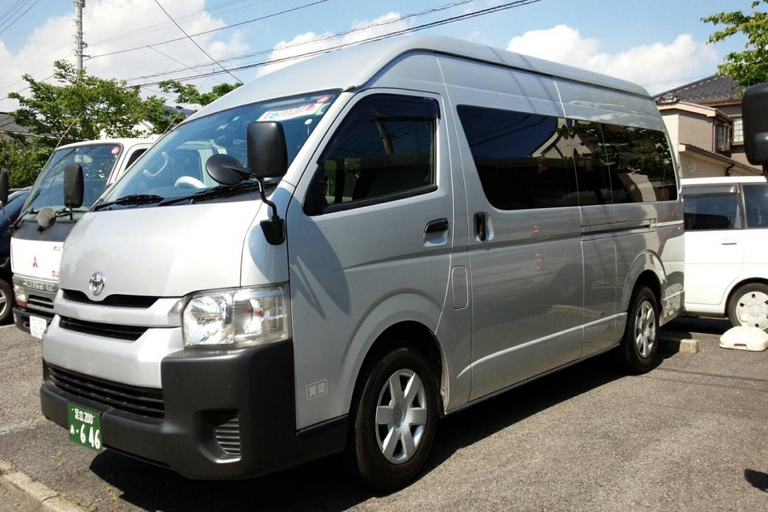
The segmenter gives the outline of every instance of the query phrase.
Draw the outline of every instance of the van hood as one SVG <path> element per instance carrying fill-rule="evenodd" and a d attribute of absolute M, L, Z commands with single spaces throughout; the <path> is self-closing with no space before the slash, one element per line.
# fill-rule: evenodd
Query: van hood
<path fill-rule="evenodd" d="M 248 200 L 162 207 L 137 208 L 87 213 L 75 226 L 64 244 L 60 272 L 60 289 L 81 291 L 92 300 L 98 301 L 115 294 L 163 297 L 180 297 L 194 291 L 240 286 L 243 249 L 244 240 L 261 204 L 259 200 Z M 103 291 L 97 296 L 90 291 L 89 281 L 97 271 L 104 277 Z"/>

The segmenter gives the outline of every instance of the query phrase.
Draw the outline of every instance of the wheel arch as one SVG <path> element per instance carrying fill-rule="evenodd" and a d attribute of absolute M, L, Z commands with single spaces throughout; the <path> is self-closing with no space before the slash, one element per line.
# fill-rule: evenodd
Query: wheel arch
<path fill-rule="evenodd" d="M 727 318 L 729 314 L 729 306 L 732 299 L 736 291 L 743 286 L 751 284 L 762 284 L 768 286 L 768 279 L 760 277 L 749 277 L 736 282 L 730 288 L 726 293 L 726 297 L 724 303 L 724 314 Z"/>
<path fill-rule="evenodd" d="M 404 346 L 412 347 L 420 351 L 428 360 L 438 380 L 438 398 L 440 402 L 438 410 L 441 416 L 448 398 L 448 385 L 449 379 L 447 366 L 443 349 L 432 329 L 423 322 L 411 319 L 404 319 L 393 323 L 384 328 L 375 338 L 365 351 L 350 380 L 351 385 L 344 404 L 345 411 L 350 411 L 353 405 L 358 398 L 362 387 L 363 380 L 368 371 L 380 357 L 390 350 Z"/>
<path fill-rule="evenodd" d="M 627 311 L 631 300 L 638 288 L 643 285 L 647 286 L 651 289 L 660 305 L 663 298 L 663 291 L 667 282 L 666 275 L 663 263 L 657 255 L 648 251 L 638 256 L 629 272 L 623 288 L 619 311 Z"/>

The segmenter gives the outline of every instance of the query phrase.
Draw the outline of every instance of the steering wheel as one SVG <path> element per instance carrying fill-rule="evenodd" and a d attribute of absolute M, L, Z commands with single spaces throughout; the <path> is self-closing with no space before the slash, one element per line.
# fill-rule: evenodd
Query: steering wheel
<path fill-rule="evenodd" d="M 142 171 L 143 175 L 147 177 L 154 178 L 158 176 L 168 165 L 170 163 L 170 159 L 167 152 L 163 151 L 161 154 L 163 158 L 163 162 L 159 169 L 155 172 L 150 172 L 147 168 Z"/>
<path fill-rule="evenodd" d="M 206 185 L 201 181 L 193 177 L 187 176 L 183 176 L 178 178 L 174 184 L 174 186 L 179 188 L 186 189 L 193 189 L 206 188 Z"/>

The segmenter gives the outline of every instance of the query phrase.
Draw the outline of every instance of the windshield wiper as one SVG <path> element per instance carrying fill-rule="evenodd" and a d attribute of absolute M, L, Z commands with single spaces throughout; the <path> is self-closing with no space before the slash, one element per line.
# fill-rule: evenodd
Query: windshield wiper
<path fill-rule="evenodd" d="M 174 198 L 170 198 L 161 202 L 158 206 L 164 206 L 174 204 L 185 201 L 192 203 L 199 201 L 240 194 L 241 192 L 259 188 L 259 183 L 256 181 L 246 181 L 233 185 L 222 185 L 181 197 Z M 267 183 L 264 188 L 268 188 L 276 185 L 276 183 Z"/>
<path fill-rule="evenodd" d="M 97 204 L 91 210 L 96 211 L 107 208 L 113 205 L 137 205 L 159 203 L 164 200 L 164 197 L 153 194 L 132 194 L 117 199 L 113 201 Z"/>

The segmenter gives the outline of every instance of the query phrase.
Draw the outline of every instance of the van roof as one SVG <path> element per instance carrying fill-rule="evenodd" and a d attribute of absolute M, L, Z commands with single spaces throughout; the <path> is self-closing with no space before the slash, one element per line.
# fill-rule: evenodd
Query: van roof
<path fill-rule="evenodd" d="M 717 184 L 722 185 L 726 184 L 745 183 L 766 183 L 766 178 L 762 176 L 738 176 L 736 177 L 717 177 L 695 178 L 687 178 L 681 179 L 681 186 L 687 186 L 708 185 Z"/>
<path fill-rule="evenodd" d="M 406 53 L 427 52 L 456 56 L 594 85 L 648 97 L 647 91 L 634 83 L 566 65 L 461 40 L 437 36 L 409 35 L 359 45 L 327 53 L 301 61 L 259 77 L 230 93 L 194 114 L 190 119 L 250 103 L 311 92 L 336 89 L 351 90 L 363 86 L 391 62 Z"/>
<path fill-rule="evenodd" d="M 55 149 L 66 149 L 71 148 L 91 145 L 114 144 L 120 144 L 126 147 L 130 147 L 137 144 L 143 144 L 145 143 L 152 144 L 157 141 L 158 136 L 146 138 L 107 138 L 103 139 L 82 141 L 60 146 Z"/>

